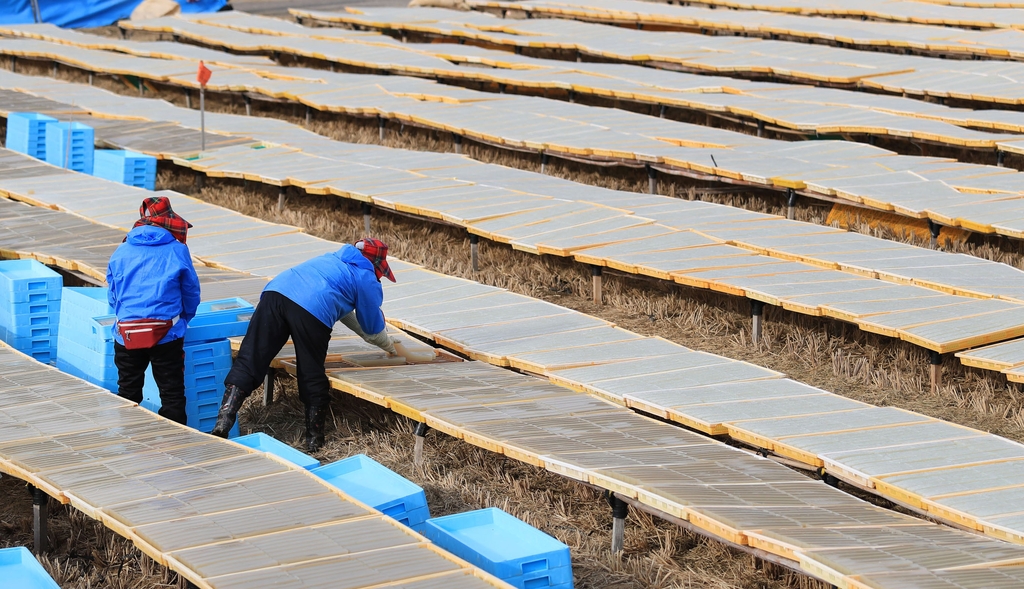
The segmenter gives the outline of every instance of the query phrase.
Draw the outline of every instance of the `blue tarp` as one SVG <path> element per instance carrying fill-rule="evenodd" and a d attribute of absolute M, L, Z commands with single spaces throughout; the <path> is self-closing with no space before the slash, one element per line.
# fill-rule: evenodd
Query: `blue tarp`
<path fill-rule="evenodd" d="M 114 24 L 119 20 L 128 18 L 133 10 L 143 0 L 37 0 L 43 22 L 50 23 L 63 27 L 72 28 L 98 27 Z M 0 24 L 22 24 L 35 22 L 30 0 L 0 0 Z M 183 13 L 212 12 L 219 10 L 226 4 L 228 0 L 176 0 L 181 4 Z"/>

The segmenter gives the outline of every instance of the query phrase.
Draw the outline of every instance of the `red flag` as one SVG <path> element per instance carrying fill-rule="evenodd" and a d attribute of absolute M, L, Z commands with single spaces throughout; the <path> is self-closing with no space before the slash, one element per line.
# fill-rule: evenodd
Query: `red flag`
<path fill-rule="evenodd" d="M 205 66 L 203 61 L 200 61 L 197 74 L 197 80 L 201 86 L 205 86 L 209 80 L 212 73 L 210 69 Z"/>

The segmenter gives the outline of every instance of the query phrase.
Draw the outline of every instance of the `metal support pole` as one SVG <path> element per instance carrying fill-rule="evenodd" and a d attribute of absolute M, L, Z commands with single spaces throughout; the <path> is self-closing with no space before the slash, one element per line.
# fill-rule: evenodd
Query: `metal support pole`
<path fill-rule="evenodd" d="M 32 491 L 33 499 L 33 519 L 34 541 L 34 552 L 37 556 L 47 551 L 47 531 L 48 501 L 49 497 L 40 489 L 33 487 Z"/>
<path fill-rule="evenodd" d="M 471 261 L 473 272 L 479 272 L 479 261 L 478 257 L 479 245 L 479 235 L 475 234 L 470 234 L 470 239 Z"/>
<path fill-rule="evenodd" d="M 462 145 L 462 136 L 458 134 L 453 134 L 455 147 L 455 154 L 463 154 Z"/>
<path fill-rule="evenodd" d="M 603 301 L 602 292 L 602 281 L 603 267 L 601 266 L 592 265 L 591 270 L 593 285 L 593 302 L 599 305 L 601 305 Z"/>
<path fill-rule="evenodd" d="M 795 215 L 796 193 L 794 189 L 790 188 L 787 191 L 787 218 L 791 220 L 795 219 Z"/>
<path fill-rule="evenodd" d="M 417 466 L 421 466 L 423 462 L 423 454 L 425 439 L 425 437 L 430 428 L 423 422 L 417 422 L 414 431 L 415 440 L 414 451 L 414 464 Z"/>
<path fill-rule="evenodd" d="M 279 191 L 279 195 L 277 205 L 277 212 L 278 214 L 282 213 L 284 208 L 287 191 L 287 187 L 281 187 Z"/>
<path fill-rule="evenodd" d="M 386 122 L 384 118 L 377 114 L 378 127 L 379 131 L 379 140 L 382 144 L 384 142 L 385 132 L 385 128 Z"/>
<path fill-rule="evenodd" d="M 308 104 L 305 108 L 305 125 L 308 127 L 311 123 L 311 117 L 312 109 Z"/>
<path fill-rule="evenodd" d="M 929 350 L 930 389 L 932 394 L 937 394 L 941 388 L 942 364 L 942 355 L 938 352 Z"/>
<path fill-rule="evenodd" d="M 756 344 L 759 343 L 762 338 L 762 329 L 764 302 L 750 298 L 750 302 L 752 321 L 752 343 Z"/>
<path fill-rule="evenodd" d="M 200 98 L 200 109 L 201 131 L 201 150 L 205 152 L 205 87 L 201 85 L 199 94 Z"/>
<path fill-rule="evenodd" d="M 613 493 L 608 493 L 607 500 L 612 510 L 612 533 L 611 552 L 616 553 L 621 552 L 624 547 L 624 534 L 625 520 L 628 515 L 629 509 L 628 504 L 621 500 Z"/>
<path fill-rule="evenodd" d="M 650 164 L 645 164 L 645 166 L 648 178 L 648 187 L 650 195 L 657 194 L 658 187 L 658 183 L 657 172 Z"/>
<path fill-rule="evenodd" d="M 365 236 L 369 237 L 371 228 L 371 215 L 372 209 L 370 203 L 363 203 L 362 207 L 364 223 L 364 232 Z"/>
<path fill-rule="evenodd" d="M 251 116 L 252 112 L 252 97 L 246 94 L 243 94 L 243 98 L 245 106 L 247 116 Z"/>
<path fill-rule="evenodd" d="M 764 132 L 765 128 L 765 124 L 763 120 L 758 120 L 757 123 L 757 137 L 763 137 Z"/>
<path fill-rule="evenodd" d="M 274 399 L 274 394 L 275 382 L 277 374 L 277 369 L 271 367 L 268 371 L 264 381 L 263 405 L 268 406 L 272 404 Z"/>
<path fill-rule="evenodd" d="M 928 223 L 930 234 L 930 249 L 938 249 L 938 239 L 940 234 L 941 226 L 930 219 L 929 218 Z"/>
<path fill-rule="evenodd" d="M 543 151 L 541 154 L 541 173 L 544 174 L 546 173 L 546 169 L 549 159 L 549 155 Z"/>
<path fill-rule="evenodd" d="M 1004 167 L 1004 158 L 1005 152 L 1001 150 L 997 150 L 996 152 L 997 162 L 997 166 L 1000 167 Z"/>

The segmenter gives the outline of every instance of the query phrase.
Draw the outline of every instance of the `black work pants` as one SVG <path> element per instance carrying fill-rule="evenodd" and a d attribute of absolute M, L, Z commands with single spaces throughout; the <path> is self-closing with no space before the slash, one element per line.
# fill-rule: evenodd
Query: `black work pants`
<path fill-rule="evenodd" d="M 266 291 L 261 296 L 231 370 L 225 380 L 225 384 L 236 386 L 248 395 L 262 384 L 273 360 L 290 338 L 295 346 L 298 389 L 300 400 L 308 407 L 318 407 L 328 404 L 330 400 L 330 384 L 325 372 L 325 362 L 332 330 L 309 312 L 285 296 L 275 291 Z"/>
<path fill-rule="evenodd" d="M 143 391 L 146 370 L 151 364 L 153 377 L 159 389 L 161 402 L 160 415 L 178 423 L 185 424 L 187 420 L 185 391 L 183 337 L 146 349 L 128 349 L 115 341 L 114 359 L 118 372 L 118 380 L 119 396 L 139 404 L 143 399 Z"/>

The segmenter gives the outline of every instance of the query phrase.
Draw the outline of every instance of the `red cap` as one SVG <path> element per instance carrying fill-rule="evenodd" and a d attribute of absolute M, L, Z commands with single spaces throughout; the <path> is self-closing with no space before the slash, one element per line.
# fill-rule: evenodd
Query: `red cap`
<path fill-rule="evenodd" d="M 387 256 L 388 246 L 381 241 L 371 238 L 365 238 L 355 243 L 355 247 L 360 250 L 365 257 L 373 264 L 378 279 L 385 275 L 391 282 L 396 282 L 395 276 L 390 268 L 386 258 Z"/>

